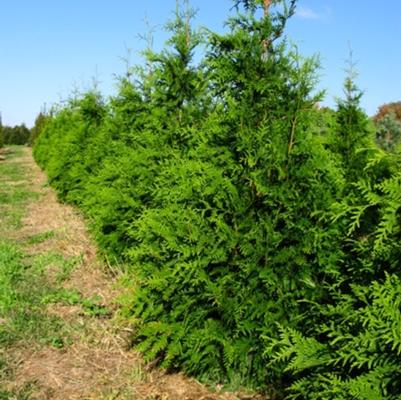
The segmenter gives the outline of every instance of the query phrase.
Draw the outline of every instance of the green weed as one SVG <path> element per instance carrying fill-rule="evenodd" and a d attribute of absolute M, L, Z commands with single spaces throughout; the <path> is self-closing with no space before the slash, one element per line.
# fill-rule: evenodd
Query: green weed
<path fill-rule="evenodd" d="M 102 306 L 100 297 L 96 296 L 89 298 L 85 298 L 78 290 L 72 289 L 61 289 L 58 291 L 50 294 L 44 297 L 42 301 L 44 304 L 61 303 L 69 305 L 78 305 L 82 307 L 82 313 L 85 315 L 95 317 L 104 317 L 110 314 L 109 310 L 103 305 Z"/>
<path fill-rule="evenodd" d="M 31 245 L 35 244 L 39 244 L 44 242 L 49 239 L 53 238 L 55 236 L 55 232 L 53 231 L 47 231 L 45 232 L 41 232 L 37 234 L 33 235 L 28 238 L 27 243 Z"/>

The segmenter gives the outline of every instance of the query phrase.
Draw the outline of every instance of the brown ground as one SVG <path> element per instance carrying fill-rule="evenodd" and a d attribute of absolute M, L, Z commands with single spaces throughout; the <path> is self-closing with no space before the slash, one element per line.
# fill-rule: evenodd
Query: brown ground
<path fill-rule="evenodd" d="M 67 325 L 74 326 L 72 344 L 60 349 L 43 346 L 21 346 L 13 351 L 13 364 L 16 372 L 13 386 L 19 388 L 28 382 L 34 382 L 37 389 L 31 398 L 43 400 L 51 399 L 58 400 L 106 399 L 169 400 L 210 400 L 261 399 L 261 397 L 237 393 L 220 393 L 212 392 L 196 381 L 180 374 L 170 375 L 160 370 L 150 369 L 144 365 L 140 355 L 127 348 L 124 329 L 116 327 L 110 318 L 97 318 L 83 315 L 79 306 L 58 305 L 49 306 L 49 312 L 61 316 Z M 25 148 L 23 156 L 13 161 L 26 165 L 29 172 L 30 186 L 32 190 L 40 193 L 40 198 L 30 204 L 21 229 L 17 234 L 19 239 L 23 240 L 39 233 L 54 231 L 54 235 L 42 243 L 28 245 L 27 252 L 34 254 L 51 251 L 67 256 L 81 256 L 82 260 L 64 285 L 78 290 L 86 297 L 99 296 L 105 306 L 116 309 L 113 300 L 117 293 L 109 268 L 98 261 L 96 255 L 96 249 L 89 238 L 83 219 L 72 207 L 58 202 L 54 193 L 46 184 L 46 178 L 33 161 L 30 149 Z M 52 274 L 51 267 L 47 273 Z"/>

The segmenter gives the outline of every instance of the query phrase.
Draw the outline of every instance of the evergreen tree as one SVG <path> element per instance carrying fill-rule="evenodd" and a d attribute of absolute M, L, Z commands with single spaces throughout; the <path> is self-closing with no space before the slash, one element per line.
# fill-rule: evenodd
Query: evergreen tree
<path fill-rule="evenodd" d="M 205 90 L 201 68 L 193 64 L 193 53 L 200 40 L 199 34 L 193 31 L 190 25 L 194 13 L 187 5 L 182 8 L 178 2 L 173 21 L 166 26 L 172 35 L 167 44 L 167 48 L 160 53 L 155 53 L 149 49 L 145 52 L 147 69 L 138 71 L 136 84 L 131 83 L 127 78 L 122 79 L 118 96 L 111 101 L 111 116 L 105 127 L 105 132 L 111 139 L 109 143 L 113 150 L 107 152 L 97 172 L 91 176 L 87 191 L 99 190 L 99 195 L 96 199 L 88 196 L 84 206 L 93 220 L 96 231 L 100 232 L 99 239 L 103 246 L 112 252 L 112 256 L 119 258 L 137 240 L 136 235 L 128 234 L 133 229 L 129 226 L 141 215 L 142 211 L 152 205 L 157 177 L 169 162 L 187 151 L 194 136 L 197 132 L 196 126 L 206 108 L 203 101 Z"/>
<path fill-rule="evenodd" d="M 34 154 L 39 163 L 46 167 L 49 179 L 57 190 L 60 197 L 76 203 L 80 203 L 83 188 L 92 168 L 92 164 L 97 161 L 87 153 L 88 147 L 99 130 L 107 113 L 107 109 L 102 97 L 97 91 L 90 91 L 79 97 L 73 98 L 68 103 L 44 128 L 38 139 L 39 145 L 35 146 Z M 46 151 L 46 146 L 50 147 L 51 151 Z"/>
<path fill-rule="evenodd" d="M 326 294 L 325 299 L 311 307 L 305 321 L 311 327 L 306 330 L 283 326 L 280 338 L 270 340 L 266 351 L 273 354 L 272 365 L 283 365 L 285 370 L 295 381 L 291 383 L 288 391 L 290 399 L 399 399 L 401 394 L 399 384 L 400 374 L 399 329 L 400 311 L 398 302 L 400 285 L 400 251 L 397 243 L 400 239 L 400 154 L 387 154 L 374 145 L 368 120 L 359 105 L 361 93 L 349 75 L 345 83 L 346 100 L 339 102 L 337 113 L 337 125 L 334 131 L 334 148 L 340 158 L 347 183 L 340 202 L 334 205 L 333 210 L 339 230 L 343 255 L 339 261 L 339 275 L 325 288 Z"/>
<path fill-rule="evenodd" d="M 373 137 L 374 130 L 367 116 L 360 106 L 360 101 L 363 94 L 356 84 L 356 80 L 357 74 L 351 51 L 348 63 L 347 75 L 344 82 L 344 99 L 338 99 L 336 112 L 337 126 L 333 133 L 334 150 L 339 156 L 344 170 L 346 174 L 347 181 L 351 184 L 357 181 L 362 176 L 369 157 L 369 149 L 374 148 Z"/>
<path fill-rule="evenodd" d="M 289 398 L 304 399 L 372 399 L 395 400 L 400 398 L 401 359 L 400 354 L 399 322 L 401 318 L 399 301 L 400 297 L 400 264 L 401 256 L 399 243 L 401 228 L 400 214 L 401 206 L 400 154 L 388 154 L 378 151 L 369 162 L 367 176 L 359 181 L 351 198 L 354 202 L 347 198 L 344 202 L 349 231 L 348 242 L 343 262 L 344 266 L 335 284 L 327 288 L 326 302 L 316 303 L 309 313 L 318 317 L 307 333 L 283 327 L 280 339 L 271 341 L 267 351 L 274 355 L 272 363 L 280 363 L 295 381 L 289 387 Z M 383 166 L 389 176 L 378 175 L 377 171 L 383 170 Z"/>
<path fill-rule="evenodd" d="M 156 179 L 154 201 L 134 223 L 131 230 L 138 244 L 127 253 L 141 279 L 133 300 L 133 312 L 140 322 L 138 338 L 147 358 L 162 357 L 164 365 L 180 365 L 190 372 L 209 378 L 266 386 L 274 374 L 265 368 L 269 356 L 263 352 L 263 338 L 277 335 L 277 321 L 287 325 L 298 325 L 309 301 L 319 301 L 323 295 L 322 286 L 337 270 L 336 228 L 327 222 L 330 207 L 342 185 L 341 175 L 311 127 L 315 114 L 316 97 L 311 94 L 314 87 L 316 63 L 314 59 L 301 60 L 296 51 L 288 51 L 281 35 L 287 20 L 294 13 L 295 1 L 270 13 L 265 2 L 237 2 L 243 11 L 229 21 L 230 31 L 223 35 L 211 34 L 209 51 L 206 62 L 213 108 L 201 126 L 191 149 L 166 163 L 163 171 Z"/>

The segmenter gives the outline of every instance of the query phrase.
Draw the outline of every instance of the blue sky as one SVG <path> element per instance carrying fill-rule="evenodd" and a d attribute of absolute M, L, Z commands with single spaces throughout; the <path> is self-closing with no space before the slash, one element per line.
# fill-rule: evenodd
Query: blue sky
<path fill-rule="evenodd" d="M 160 48 L 167 35 L 162 29 L 175 7 L 175 0 L 17 0 L 13 1 L 1 0 L 0 5 L 0 109 L 4 124 L 12 125 L 22 123 L 31 126 L 36 115 L 45 104 L 48 108 L 53 104 L 68 97 L 75 89 L 86 90 L 96 78 L 103 93 L 112 94 L 115 84 L 115 76 L 123 73 L 125 69 L 122 59 L 128 55 L 127 49 L 131 49 L 131 63 L 136 64 L 142 62 L 138 54 L 145 44 L 137 36 L 146 33 L 145 18 L 156 30 L 154 36 L 155 48 Z M 327 90 L 325 104 L 333 107 L 335 96 L 341 96 L 345 64 L 351 46 L 359 72 L 358 85 L 365 93 L 361 104 L 369 115 L 373 115 L 381 104 L 401 100 L 401 0 L 299 0 L 297 14 L 288 24 L 287 34 L 304 55 L 320 54 L 322 67 L 319 88 Z M 196 23 L 218 31 L 222 30 L 232 4 L 232 0 L 191 0 L 194 7 L 198 9 Z"/>

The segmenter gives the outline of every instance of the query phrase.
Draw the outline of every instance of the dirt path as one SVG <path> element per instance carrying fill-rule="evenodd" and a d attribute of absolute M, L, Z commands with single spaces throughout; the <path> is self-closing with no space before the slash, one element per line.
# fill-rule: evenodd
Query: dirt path
<path fill-rule="evenodd" d="M 47 312 L 61 318 L 71 333 L 68 344 L 61 347 L 38 344 L 26 346 L 21 345 L 13 349 L 13 363 L 15 367 L 14 386 L 18 388 L 32 381 L 36 386 L 30 398 L 37 399 L 71 400 L 94 399 L 182 400 L 228 400 L 257 398 L 248 395 L 225 393 L 213 393 L 197 382 L 180 375 L 170 375 L 158 370 L 151 370 L 145 366 L 137 353 L 128 349 L 126 337 L 130 334 L 129 328 L 118 325 L 113 317 L 116 307 L 114 300 L 119 292 L 115 287 L 115 278 L 112 278 L 112 270 L 97 260 L 95 247 L 89 237 L 83 219 L 72 207 L 58 202 L 54 193 L 46 184 L 46 177 L 33 161 L 30 149 L 24 147 L 22 156 L 10 161 L 23 165 L 28 172 L 27 180 L 31 191 L 38 193 L 38 197 L 28 205 L 26 215 L 23 219 L 21 228 L 15 234 L 15 239 L 25 243 L 24 251 L 33 256 L 52 253 L 71 259 L 79 260 L 62 284 L 66 289 L 79 291 L 84 298 L 97 299 L 101 307 L 109 311 L 104 315 L 88 315 L 84 313 L 80 304 L 49 304 Z M 50 266 L 46 271 L 50 279 L 56 279 L 60 271 Z M 36 237 L 46 238 L 36 242 L 29 239 Z"/>

